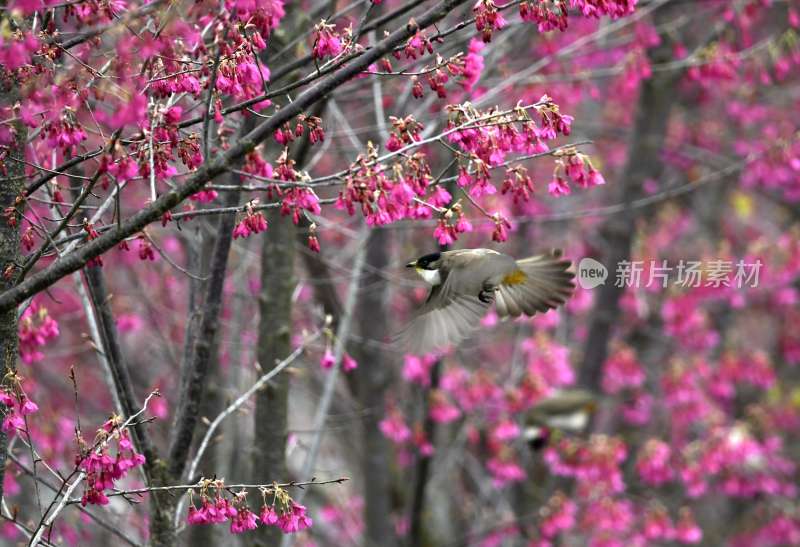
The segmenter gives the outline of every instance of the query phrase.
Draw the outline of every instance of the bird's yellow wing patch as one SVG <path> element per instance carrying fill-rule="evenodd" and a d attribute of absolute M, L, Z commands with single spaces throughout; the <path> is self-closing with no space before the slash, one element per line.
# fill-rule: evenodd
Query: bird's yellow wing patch
<path fill-rule="evenodd" d="M 527 279 L 527 275 L 522 270 L 518 269 L 503 277 L 502 284 L 511 286 L 520 284 L 524 283 Z"/>

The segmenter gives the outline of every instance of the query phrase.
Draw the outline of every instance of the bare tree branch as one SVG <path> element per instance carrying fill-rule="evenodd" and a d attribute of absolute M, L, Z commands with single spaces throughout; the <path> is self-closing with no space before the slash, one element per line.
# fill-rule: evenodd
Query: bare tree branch
<path fill-rule="evenodd" d="M 207 373 L 219 326 L 219 316 L 222 306 L 222 296 L 224 283 L 235 220 L 235 216 L 222 216 L 217 226 L 217 236 L 210 264 L 210 275 L 199 321 L 197 335 L 192 341 L 191 357 L 185 369 L 185 376 L 181 383 L 182 389 L 169 450 L 169 472 L 175 478 L 182 476 L 192 442 L 199 409 L 199 403 L 204 393 Z M 228 198 L 229 202 L 237 202 L 239 197 L 238 193 L 231 193 Z"/>
<path fill-rule="evenodd" d="M 93 265 L 84 269 L 86 284 L 91 302 L 94 309 L 105 358 L 109 365 L 114 382 L 114 387 L 125 415 L 133 415 L 136 408 L 140 408 L 133 390 L 133 383 L 120 346 L 118 333 L 110 304 L 110 300 L 101 266 Z M 146 459 L 144 469 L 149 483 L 151 479 L 150 470 L 155 463 L 157 456 L 154 447 L 144 426 L 140 424 L 132 427 L 133 439 L 136 446 Z"/>

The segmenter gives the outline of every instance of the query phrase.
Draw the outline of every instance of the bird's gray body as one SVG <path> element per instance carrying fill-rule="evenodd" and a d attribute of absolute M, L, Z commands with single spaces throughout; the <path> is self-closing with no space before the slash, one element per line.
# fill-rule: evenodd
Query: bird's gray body
<path fill-rule="evenodd" d="M 407 265 L 417 269 L 421 276 L 433 284 L 427 300 L 415 318 L 399 336 L 397 342 L 402 351 L 419 354 L 426 353 L 458 342 L 478 327 L 482 318 L 494 302 L 499 317 L 517 317 L 524 314 L 529 316 L 555 308 L 566 300 L 574 289 L 573 274 L 567 271 L 571 262 L 561 260 L 559 251 L 517 261 L 513 257 L 488 249 L 464 249 L 427 255 Z"/>
<path fill-rule="evenodd" d="M 560 392 L 546 398 L 534 405 L 529 414 L 529 420 L 533 423 L 539 425 L 553 425 L 549 422 L 563 416 L 570 416 L 576 413 L 587 412 L 594 407 L 597 399 L 591 392 L 579 389 L 573 389 Z M 569 429 L 568 427 L 560 426 L 565 429 Z"/>
<path fill-rule="evenodd" d="M 486 286 L 496 287 L 500 285 L 504 277 L 518 269 L 516 260 L 511 256 L 488 249 L 465 249 L 441 252 L 441 264 L 438 268 L 443 278 L 443 285 L 447 283 L 447 290 L 452 293 L 477 295 Z M 449 275 L 455 271 L 456 275 Z"/>

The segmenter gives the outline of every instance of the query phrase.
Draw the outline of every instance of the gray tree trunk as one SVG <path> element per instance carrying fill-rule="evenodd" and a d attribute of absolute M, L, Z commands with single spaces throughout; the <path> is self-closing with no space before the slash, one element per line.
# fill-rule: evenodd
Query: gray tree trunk
<path fill-rule="evenodd" d="M 10 208 L 16 208 L 16 200 L 22 192 L 25 180 L 24 165 L 21 161 L 24 157 L 24 150 L 27 137 L 27 127 L 19 121 L 15 121 L 12 126 L 17 136 L 8 151 L 8 158 L 4 161 L 5 175 L 0 181 L 0 216 Z M 6 215 L 0 217 L 0 293 L 11 287 L 19 256 L 19 245 L 20 239 L 19 224 L 22 220 L 15 212 L 10 217 Z M 2 358 L 2 376 L 4 379 L 7 373 L 16 369 L 18 350 L 18 335 L 17 308 L 14 307 L 0 313 L 0 358 Z M 0 430 L 0 501 L 4 497 L 3 484 L 7 454 L 8 439 L 6 433 Z M 17 96 L 16 89 L 3 90 L 0 101 L 5 104 L 13 103 Z M 5 417 L 5 406 L 0 404 L 0 421 Z M 17 222 L 9 222 L 12 217 Z"/>
<path fill-rule="evenodd" d="M 657 179 L 663 171 L 662 151 L 671 110 L 676 97 L 679 73 L 663 71 L 654 73 L 651 78 L 643 82 L 636 108 L 636 120 L 628 148 L 627 161 L 620 180 L 617 184 L 619 201 L 629 204 L 642 195 L 642 184 L 649 178 Z M 629 209 L 606 220 L 600 228 L 600 239 L 603 245 L 601 261 L 609 270 L 609 277 L 606 283 L 598 288 L 581 367 L 579 373 L 580 385 L 599 392 L 603 364 L 607 357 L 609 341 L 619 317 L 619 304 L 624 288 L 615 286 L 617 264 L 630 259 L 632 241 L 635 228 L 636 211 Z M 655 64 L 665 62 L 671 58 L 671 41 L 663 35 L 661 44 L 648 52 L 651 62 Z M 663 19 L 668 9 L 662 8 L 656 12 L 656 19 Z"/>
<path fill-rule="evenodd" d="M 394 545 L 394 533 L 391 521 L 390 468 L 390 453 L 388 443 L 377 425 L 384 418 L 385 396 L 390 381 L 391 363 L 386 359 L 389 354 L 370 341 L 381 341 L 386 338 L 389 313 L 387 306 L 387 281 L 379 274 L 389 265 L 388 252 L 390 235 L 387 230 L 376 228 L 371 231 L 367 244 L 366 267 L 361 279 L 361 289 L 355 315 L 364 342 L 359 346 L 357 354 L 359 365 L 355 372 L 358 400 L 362 409 L 367 410 L 362 421 L 363 441 L 361 461 L 364 485 L 364 511 L 365 529 L 364 542 L 368 547 Z"/>
<path fill-rule="evenodd" d="M 219 343 L 216 339 L 211 352 L 209 367 L 209 380 L 205 396 L 201 401 L 200 416 L 213 420 L 222 409 L 222 380 L 219 369 Z M 207 276 L 214 248 L 214 238 L 208 235 L 213 232 L 214 222 L 202 222 L 198 231 L 205 234 L 196 241 L 190 241 L 187 246 L 195 246 L 190 252 L 197 254 L 198 268 L 191 271 L 202 276 Z M 228 535 L 227 530 L 223 532 L 217 526 L 189 526 L 188 531 L 187 545 L 214 545 L 223 534 Z M 228 476 L 220 474 L 217 467 L 219 461 L 218 454 L 218 445 L 212 442 L 207 448 L 198 468 L 198 474 L 206 477 L 221 476 L 230 481 Z M 198 299 L 205 291 L 205 282 L 192 280 L 193 300 Z M 195 438 L 201 439 L 207 428 L 207 424 L 201 420 L 196 429 Z M 198 477 L 188 477 L 189 482 L 195 481 Z M 236 185 L 235 175 L 229 177 Z M 203 306 L 202 302 L 196 302 L 197 306 Z"/>
<path fill-rule="evenodd" d="M 191 351 L 187 356 L 188 361 L 184 366 L 179 403 L 167 461 L 158 460 L 152 468 L 153 486 L 171 485 L 182 479 L 194 438 L 201 405 L 205 399 L 210 367 L 215 360 L 223 291 L 235 217 L 231 215 L 223 215 L 218 218 L 215 228 L 216 234 L 209 269 L 209 278 L 196 328 L 190 329 L 186 336 L 192 340 Z M 174 546 L 176 542 L 176 533 L 173 523 L 178 497 L 171 492 L 152 492 L 150 516 L 150 544 L 156 547 Z M 238 192 L 228 194 L 223 202 L 227 206 L 236 205 L 239 196 Z"/>
<path fill-rule="evenodd" d="M 294 266 L 295 248 L 295 227 L 290 218 L 281 216 L 278 210 L 272 208 L 267 216 L 269 228 L 263 235 L 263 243 L 261 255 L 261 292 L 259 296 L 259 310 L 260 318 L 257 343 L 257 359 L 263 371 L 267 371 L 291 352 L 292 312 L 292 296 L 295 286 Z M 256 395 L 255 429 L 252 479 L 260 484 L 287 479 L 285 456 L 287 432 L 287 410 L 289 378 L 285 373 L 277 376 L 262 390 Z M 258 527 L 253 545 L 266 547 L 279 544 L 282 533 L 277 527 Z"/>

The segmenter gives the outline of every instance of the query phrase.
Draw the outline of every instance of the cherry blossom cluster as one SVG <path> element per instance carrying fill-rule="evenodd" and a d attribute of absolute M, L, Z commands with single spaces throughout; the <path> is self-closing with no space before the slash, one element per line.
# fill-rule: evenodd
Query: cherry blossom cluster
<path fill-rule="evenodd" d="M 322 507 L 319 512 L 320 520 L 328 525 L 333 533 L 335 534 L 334 539 L 338 545 L 345 545 L 351 542 L 363 532 L 364 524 L 361 514 L 364 507 L 364 502 L 362 496 L 348 496 L 343 499 L 338 496 L 335 501 Z"/>
<path fill-rule="evenodd" d="M 557 155 L 563 156 L 555 162 L 556 164 L 553 179 L 548 186 L 548 192 L 552 195 L 556 197 L 564 195 L 568 195 L 572 192 L 568 182 L 561 174 L 562 172 L 573 182 L 583 188 L 587 188 L 605 184 L 604 178 L 592 165 L 588 157 L 584 154 L 568 150 L 566 150 Z"/>
<path fill-rule="evenodd" d="M 766 390 L 773 386 L 774 374 L 769 361 L 763 354 L 757 353 L 740 357 L 723 356 L 720 362 L 710 362 L 705 359 L 696 359 L 690 362 L 679 360 L 673 361 L 661 377 L 661 387 L 664 393 L 665 403 L 672 415 L 673 434 L 678 438 L 684 438 L 687 432 L 699 421 L 712 425 L 716 423 L 725 412 L 727 406 L 734 400 L 738 389 L 746 387 Z"/>
<path fill-rule="evenodd" d="M 312 52 L 312 56 L 315 60 L 329 57 L 333 58 L 338 56 L 344 49 L 343 41 L 337 32 L 335 26 L 329 24 L 324 20 L 315 26 L 313 37 L 314 40 Z M 351 41 L 346 39 L 346 42 Z"/>
<path fill-rule="evenodd" d="M 234 239 L 247 237 L 251 234 L 256 234 L 267 230 L 268 225 L 263 213 L 254 210 L 254 206 L 258 204 L 258 200 L 252 200 L 244 206 L 244 217 L 236 225 L 233 232 Z"/>
<path fill-rule="evenodd" d="M 578 509 L 577 504 L 561 492 L 556 492 L 542 509 L 539 530 L 543 538 L 551 540 L 560 534 L 571 530 L 576 526 Z"/>
<path fill-rule="evenodd" d="M 28 64 L 33 54 L 38 51 L 41 45 L 39 41 L 32 32 L 24 32 L 18 30 L 5 37 L 0 44 L 0 62 L 7 70 L 16 72 L 21 78 L 24 74 L 23 67 Z"/>
<path fill-rule="evenodd" d="M 339 210 L 345 210 L 351 215 L 355 214 L 357 204 L 368 224 L 378 226 L 387 224 L 414 214 L 419 218 L 428 218 L 430 215 L 421 204 L 415 203 L 414 198 L 424 194 L 431 179 L 429 166 L 423 154 L 415 153 L 405 160 L 405 166 L 398 163 L 388 172 L 384 165 L 378 162 L 378 150 L 369 142 L 367 154 L 358 156 L 355 162 L 351 165 L 350 172 L 345 178 L 344 186 L 339 195 L 336 205 Z"/>
<path fill-rule="evenodd" d="M 266 190 L 267 198 L 271 200 L 276 197 L 280 199 L 280 211 L 283 216 L 291 216 L 293 223 L 298 224 L 305 210 L 316 215 L 321 212 L 319 198 L 311 187 L 301 181 L 308 178 L 306 174 L 294 170 L 295 161 L 288 157 L 288 149 L 284 149 L 278 159 L 276 168 L 264 160 L 258 150 L 247 154 L 242 172 L 250 175 L 257 179 L 269 181 Z M 259 209 L 259 199 L 253 199 L 242 207 L 242 214 L 234 229 L 234 238 L 245 238 L 252 234 L 263 232 L 268 228 L 266 219 Z M 308 244 L 312 250 L 319 252 L 319 242 L 316 235 L 316 225 L 312 223 L 309 232 Z M 320 118 L 304 118 L 312 134 L 316 131 L 321 131 Z"/>
<path fill-rule="evenodd" d="M 13 436 L 19 431 L 26 430 L 25 417 L 31 414 L 36 413 L 39 409 L 38 405 L 28 397 L 23 388 L 23 378 L 14 372 L 8 372 L 3 380 L 3 385 L 0 391 L 0 403 L 5 406 L 0 411 L 0 415 L 2 415 L 2 429 L 9 437 Z"/>
<path fill-rule="evenodd" d="M 413 116 L 408 116 L 404 118 L 398 118 L 390 115 L 390 121 L 393 129 L 387 141 L 384 146 L 391 152 L 395 152 L 406 146 L 410 145 L 421 140 L 420 132 L 424 129 L 424 125 L 416 120 Z"/>
<path fill-rule="evenodd" d="M 675 476 L 674 463 L 671 459 L 672 457 L 672 450 L 669 444 L 658 439 L 650 439 L 642 446 L 637 457 L 636 466 L 637 472 L 644 483 L 654 486 L 659 486 L 672 480 Z"/>
<path fill-rule="evenodd" d="M 330 328 L 326 327 L 323 332 L 326 340 L 324 352 L 320 359 L 320 365 L 323 370 L 330 370 L 336 363 L 336 358 L 333 349 L 333 345 L 335 340 L 335 336 Z M 344 372 L 349 372 L 358 368 L 358 364 L 356 360 L 345 351 L 344 351 L 342 355 L 341 367 Z"/>
<path fill-rule="evenodd" d="M 307 130 L 309 137 L 310 143 L 313 144 L 324 141 L 325 136 L 322 121 L 319 117 L 314 116 L 298 115 L 293 129 L 288 121 L 281 129 L 276 130 L 274 137 L 275 141 L 284 146 L 287 145 L 303 135 Z"/>
<path fill-rule="evenodd" d="M 487 43 L 491 41 L 493 32 L 501 29 L 505 26 L 506 22 L 493 0 L 479 0 L 475 5 L 473 9 L 475 16 L 475 21 L 476 29 L 481 35 L 483 41 Z"/>
<path fill-rule="evenodd" d="M 447 140 L 460 149 L 464 159 L 477 163 L 472 175 L 462 168 L 458 181 L 460 186 L 475 186 L 471 193 L 475 198 L 487 193 L 495 193 L 496 189 L 488 187 L 488 169 L 499 166 L 505 162 L 508 155 L 514 153 L 531 155 L 547 152 L 549 148 L 545 141 L 554 140 L 559 135 L 569 136 L 573 117 L 560 112 L 559 106 L 547 95 L 543 95 L 536 103 L 529 106 L 519 105 L 510 111 L 501 111 L 497 109 L 482 111 L 467 103 L 460 105 L 449 105 L 446 109 L 448 113 Z"/>
<path fill-rule="evenodd" d="M 440 245 L 449 245 L 455 242 L 460 234 L 473 231 L 473 226 L 464 214 L 460 199 L 450 207 L 443 209 L 436 205 L 438 203 L 449 203 L 451 198 L 450 193 L 441 188 L 430 197 L 430 204 L 442 213 L 438 220 L 437 225 L 434 231 L 434 237 Z"/>
<path fill-rule="evenodd" d="M 702 351 L 713 347 L 719 342 L 719 336 L 713 329 L 710 318 L 706 310 L 699 305 L 698 292 L 689 292 L 667 300 L 661 310 L 661 315 L 664 321 L 664 327 L 667 334 L 675 338 L 683 348 Z"/>
<path fill-rule="evenodd" d="M 448 93 L 445 86 L 450 80 L 450 76 L 465 76 L 461 81 L 463 85 L 466 80 L 466 76 L 465 72 L 466 64 L 460 53 L 446 60 L 437 54 L 436 57 L 436 63 L 433 68 L 423 67 L 422 72 L 426 74 L 425 78 L 431 91 L 434 91 L 439 99 L 443 99 L 447 97 Z M 417 75 L 413 75 L 411 79 L 412 85 L 412 96 L 420 100 L 424 95 L 424 88 L 421 81 Z"/>
<path fill-rule="evenodd" d="M 413 460 L 413 452 L 429 458 L 434 452 L 433 444 L 426 434 L 423 424 L 419 422 L 409 426 L 399 408 L 393 404 L 390 404 L 385 417 L 378 425 L 381 432 L 385 437 L 394 443 L 398 450 L 399 463 L 404 466 L 410 465 Z M 440 395 L 432 392 L 430 401 L 434 404 Z"/>
<path fill-rule="evenodd" d="M 156 253 L 152 244 L 149 238 L 145 233 L 137 237 L 138 245 L 138 256 L 140 260 L 147 261 L 154 261 L 156 258 Z"/>
<path fill-rule="evenodd" d="M 128 430 L 122 428 L 123 419 L 115 415 L 105 422 L 98 431 L 94 445 L 88 445 L 78 432 L 76 436 L 79 447 L 79 452 L 75 458 L 76 467 L 85 474 L 85 489 L 80 503 L 85 506 L 88 504 L 105 505 L 109 503 L 106 491 L 114 490 L 116 482 L 125 478 L 130 470 L 145 463 L 145 456 L 136 452 L 129 436 Z M 115 445 L 115 456 L 111 454 L 111 444 Z"/>
<path fill-rule="evenodd" d="M 309 226 L 309 233 L 307 243 L 310 250 L 317 253 L 321 251 L 319 240 L 316 234 L 317 227 L 316 223 L 312 222 Z"/>
<path fill-rule="evenodd" d="M 116 45 L 116 61 L 121 66 L 136 59 L 136 54 L 149 58 L 145 75 L 119 77 L 115 86 L 124 92 L 105 95 L 82 84 L 87 81 L 81 66 L 74 66 L 75 74 L 65 79 L 70 85 L 50 88 L 46 85 L 30 86 L 15 113 L 7 109 L 5 118 L 14 119 L 14 114 L 28 127 L 41 130 L 40 135 L 49 145 L 69 152 L 88 139 L 83 127 L 87 114 L 114 130 L 133 124 L 143 128 L 142 139 L 131 144 L 134 154 L 150 156 L 148 132 L 158 132 L 151 122 L 155 113 L 146 95 L 139 92 L 144 87 L 154 99 L 166 98 L 173 94 L 185 93 L 196 97 L 214 81 L 216 93 L 244 100 L 263 94 L 270 71 L 256 59 L 256 53 L 266 47 L 265 39 L 284 15 L 283 2 L 276 0 L 256 5 L 249 2 L 231 2 L 216 21 L 209 15 L 203 22 L 216 38 L 219 62 L 213 71 L 198 61 L 208 54 L 203 35 L 197 27 L 178 20 L 163 34 L 162 39 L 151 40 L 143 47 L 123 36 Z M 0 55 L 6 68 L 13 71 L 18 81 L 42 80 L 45 84 L 64 55 L 62 49 L 48 45 L 61 41 L 48 26 L 42 29 L 41 42 L 31 33 L 13 35 L 0 46 Z M 160 179 L 173 174 L 164 164 L 164 159 L 172 160 L 172 150 L 179 147 L 178 154 L 190 170 L 201 162 L 192 141 L 197 137 L 191 134 L 184 137 L 163 138 L 156 135 L 158 150 L 153 151 Z M 99 4 L 87 2 L 65 6 L 66 17 L 76 16 L 80 26 L 110 19 L 112 12 L 105 13 Z M 88 113 L 87 101 L 93 97 L 113 104 L 118 94 L 119 107 L 112 116 L 102 109 Z M 116 158 L 121 162 L 120 173 L 124 180 L 136 174 L 125 158 L 128 154 L 120 151 Z M 179 121 L 182 107 L 171 104 L 165 123 L 173 125 Z M 0 132 L 0 140 L 7 144 L 14 128 L 4 123 Z M 221 124 L 221 96 L 214 99 L 215 120 Z M 22 2 L 25 14 L 39 8 L 36 3 Z M 251 106 L 255 111 L 270 105 L 266 99 Z M 146 175 L 150 161 L 139 161 L 140 172 Z M 53 62 L 40 63 L 31 57 L 35 53 Z M 85 55 L 82 46 L 78 46 L 79 55 Z"/>
<path fill-rule="evenodd" d="M 739 534 L 732 540 L 731 545 L 735 547 L 746 547 L 754 545 L 793 545 L 800 542 L 800 519 L 792 511 L 781 508 L 775 508 L 768 514 L 766 518 L 756 524 L 754 530 Z"/>
<path fill-rule="evenodd" d="M 470 40 L 467 53 L 464 58 L 464 65 L 462 71 L 460 83 L 467 93 L 472 90 L 479 80 L 484 70 L 485 63 L 484 58 L 481 52 L 484 48 L 484 43 L 474 38 Z"/>
<path fill-rule="evenodd" d="M 606 16 L 615 19 L 629 15 L 633 13 L 638 0 L 523 0 L 519 5 L 520 18 L 524 21 L 536 23 L 541 33 L 556 29 L 563 31 L 567 29 L 570 9 L 579 11 L 583 16 L 595 18 Z"/>
<path fill-rule="evenodd" d="M 419 30 L 411 37 L 407 41 L 404 47 L 393 52 L 393 56 L 398 60 L 402 59 L 404 54 L 406 59 L 410 60 L 414 60 L 425 55 L 427 53 L 432 55 L 434 51 L 433 44 L 434 41 L 443 42 L 442 38 L 436 38 L 432 41 L 428 36 L 427 30 Z"/>
<path fill-rule="evenodd" d="M 403 415 L 396 407 L 391 407 L 387 413 L 385 418 L 379 423 L 379 427 L 384 436 L 396 444 L 403 444 L 411 438 L 411 431 L 407 424 Z"/>
<path fill-rule="evenodd" d="M 57 321 L 51 317 L 47 308 L 40 305 L 33 299 L 23 312 L 19 320 L 19 354 L 24 363 L 29 364 L 40 361 L 45 357 L 41 349 L 59 335 L 59 326 Z"/>
<path fill-rule="evenodd" d="M 486 461 L 486 468 L 492 478 L 492 485 L 497 488 L 502 488 L 512 483 L 521 482 L 525 480 L 527 476 L 525 471 L 519 462 L 515 451 L 504 445 L 497 445 L 492 451 L 492 455 Z"/>
<path fill-rule="evenodd" d="M 542 333 L 534 337 L 523 341 L 522 348 L 528 356 L 527 371 L 530 383 L 546 386 L 550 389 L 567 387 L 573 385 L 577 379 L 570 361 L 570 353 L 568 348 L 554 341 L 551 337 Z M 536 402 L 537 398 L 530 402 Z"/>
<path fill-rule="evenodd" d="M 433 445 L 425 432 L 423 424 L 419 422 L 410 427 L 399 408 L 395 404 L 390 404 L 385 417 L 377 426 L 386 438 L 393 442 L 399 451 L 399 458 L 401 465 L 409 465 L 412 460 L 412 449 L 422 456 L 428 457 L 434 454 Z M 431 401 L 435 403 L 436 394 L 432 394 Z"/>
<path fill-rule="evenodd" d="M 677 521 L 673 522 L 666 510 L 657 505 L 646 508 L 643 515 L 630 500 L 603 497 L 589 503 L 579 521 L 580 530 L 604 538 L 611 545 L 646 544 L 661 541 L 674 541 L 684 544 L 696 544 L 702 540 L 702 532 L 695 520 L 690 508 L 682 508 L 679 512 Z"/>
<path fill-rule="evenodd" d="M 292 219 L 295 224 L 299 223 L 302 211 L 307 211 L 313 214 L 320 214 L 321 210 L 318 196 L 310 186 L 296 185 L 298 186 L 292 186 L 278 193 L 282 197 L 280 210 L 282 215 L 291 215 Z M 288 157 L 288 153 L 285 149 L 283 153 L 279 158 L 277 162 L 277 168 L 275 172 L 278 179 L 287 182 L 296 182 L 301 180 L 302 176 L 294 168 L 295 162 Z"/>
<path fill-rule="evenodd" d="M 519 10 L 520 16 L 523 21 L 537 23 L 539 31 L 544 32 L 556 29 L 562 31 L 566 30 L 568 23 L 568 14 L 566 0 L 536 0 L 532 2 L 528 0 L 523 0 L 519 5 Z"/>
<path fill-rule="evenodd" d="M 94 224 L 88 221 L 85 217 L 82 224 L 82 230 L 85 232 L 87 241 L 91 241 L 98 238 L 99 234 L 96 229 Z M 92 266 L 103 267 L 103 260 L 102 256 L 98 256 L 91 259 L 87 262 L 87 266 Z M 127 242 L 122 241 L 121 246 L 124 250 L 128 250 Z"/>
<path fill-rule="evenodd" d="M 487 430 L 484 436 L 487 451 L 486 468 L 492 479 L 492 484 L 497 488 L 502 488 L 512 483 L 522 482 L 527 478 L 527 474 L 519 458 L 518 453 L 514 445 L 521 433 L 521 429 L 517 422 L 507 416 L 501 414 L 493 418 L 493 425 L 487 425 Z M 469 440 L 473 449 L 479 449 L 481 442 L 476 430 L 472 431 Z"/>
<path fill-rule="evenodd" d="M 195 60 L 205 52 L 201 37 L 193 30 L 187 30 L 182 38 L 169 45 L 159 45 L 165 49 L 155 63 L 150 84 L 157 97 L 167 97 L 173 93 L 187 93 L 196 96 L 213 81 L 215 90 L 220 94 L 215 100 L 214 109 L 215 121 L 221 124 L 221 96 L 226 95 L 241 100 L 251 99 L 264 94 L 265 83 L 270 77 L 270 70 L 257 59 L 257 53 L 266 47 L 265 39 L 283 16 L 282 2 L 264 3 L 243 25 L 226 25 L 225 17 L 214 26 L 214 31 L 221 39 L 223 28 L 228 27 L 224 39 L 217 42 L 219 61 L 216 71 L 192 69 Z M 255 110 L 260 110 L 272 104 L 268 99 L 252 105 Z M 234 11 L 230 14 L 235 18 L 243 13 Z M 197 77 L 205 77 L 205 83 Z"/>
<path fill-rule="evenodd" d="M 552 446 L 546 449 L 544 457 L 552 472 L 557 475 L 575 477 L 579 491 L 586 493 L 598 491 L 609 493 L 619 493 L 625 488 L 620 465 L 627 458 L 627 449 L 625 443 L 618 437 L 595 436 L 586 442 L 580 439 L 566 438 L 562 439 Z"/>
<path fill-rule="evenodd" d="M 735 424 L 730 427 L 718 427 L 713 429 L 708 436 L 694 446 L 687 446 L 683 452 L 684 461 L 681 467 L 681 479 L 690 497 L 697 497 L 706 493 L 711 486 L 730 497 L 749 498 L 762 495 L 791 498 L 797 494 L 797 486 L 793 478 L 797 466 L 785 452 L 782 437 L 766 434 L 762 440 L 755 437 L 744 424 Z"/>
<path fill-rule="evenodd" d="M 611 544 L 647 544 L 654 541 L 675 541 L 686 544 L 698 543 L 702 538 L 702 533 L 688 507 L 680 509 L 677 521 L 673 522 L 667 510 L 656 502 L 642 508 L 634 506 L 630 500 L 617 496 L 626 489 L 622 477 L 622 465 L 626 458 L 626 446 L 620 439 L 596 435 L 587 440 L 563 439 L 545 452 L 545 458 L 553 473 L 575 477 L 580 498 L 586 501 L 579 504 L 557 492 L 547 504 L 538 528 L 543 540 L 549 542 L 562 533 L 575 530 L 597 537 L 615 538 Z M 639 459 L 636 467 L 653 485 L 671 479 L 662 475 L 669 456 L 669 447 L 657 441 L 649 441 Z"/>
<path fill-rule="evenodd" d="M 269 487 L 260 488 L 263 501 L 260 513 L 256 514 L 247 506 L 247 490 L 236 492 L 227 490 L 223 480 L 202 479 L 198 485 L 200 501 L 199 507 L 194 504 L 195 491 L 191 488 L 188 494 L 191 500 L 187 518 L 188 523 L 194 525 L 230 523 L 230 533 L 239 534 L 258 528 L 259 523 L 264 526 L 275 526 L 285 533 L 299 532 L 312 526 L 312 520 L 307 514 L 306 507 L 295 502 L 289 495 L 287 491 L 276 484 Z"/>
<path fill-rule="evenodd" d="M 481 111 L 469 104 L 447 106 L 448 122 L 444 135 L 459 162 L 457 184 L 467 194 L 467 198 L 494 224 L 493 239 L 499 242 L 506 241 L 511 223 L 498 212 L 488 213 L 474 199 L 498 193 L 491 179 L 491 170 L 506 164 L 509 154 L 541 154 L 550 150 L 545 140 L 553 140 L 559 135 L 568 135 L 572 117 L 560 113 L 558 106 L 547 95 L 534 105 L 505 111 L 495 109 Z M 378 226 L 406 218 L 427 219 L 436 214 L 437 220 L 434 236 L 440 244 L 452 244 L 460 234 L 472 231 L 473 227 L 466 217 L 460 200 L 453 202 L 453 196 L 432 176 L 426 153 L 420 151 L 408 152 L 388 169 L 375 146 L 369 143 L 367 153 L 358 157 L 344 177 L 344 186 L 335 205 L 353 215 L 358 205 L 368 224 Z M 556 170 L 562 169 L 577 183 L 584 187 L 605 183 L 601 175 L 592 167 L 588 157 L 573 148 L 567 148 L 553 153 L 557 157 Z M 391 118 L 393 129 L 386 144 L 390 157 L 420 145 L 423 125 L 412 117 L 403 118 Z M 534 184 L 523 166 L 518 165 L 507 169 L 501 193 L 512 193 L 515 201 L 530 199 Z M 529 108 L 537 113 L 538 122 L 530 116 Z"/>
<path fill-rule="evenodd" d="M 422 356 L 408 354 L 404 355 L 402 375 L 407 382 L 416 384 L 425 387 L 430 386 L 430 379 L 431 369 L 437 361 L 436 356 L 430 354 Z"/>

